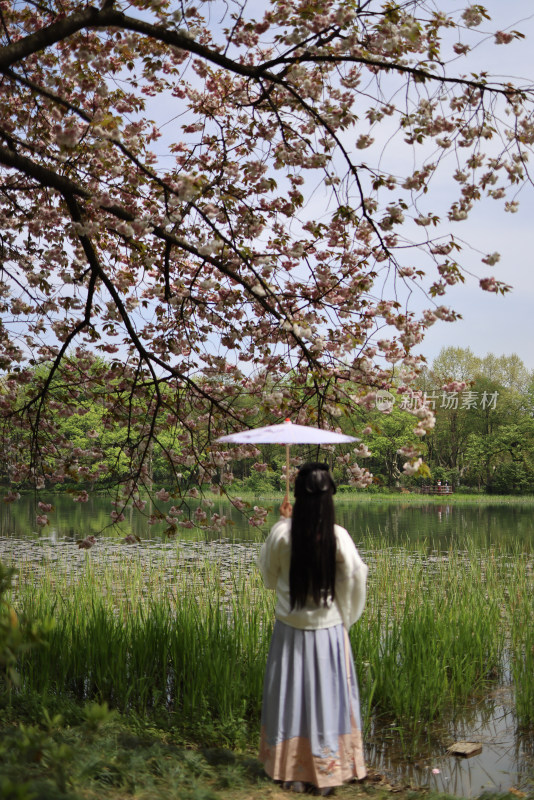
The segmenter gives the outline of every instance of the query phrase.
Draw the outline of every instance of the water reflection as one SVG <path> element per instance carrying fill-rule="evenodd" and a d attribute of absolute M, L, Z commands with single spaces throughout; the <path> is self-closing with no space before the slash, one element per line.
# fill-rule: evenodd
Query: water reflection
<path fill-rule="evenodd" d="M 444 506 L 438 505 L 440 506 L 436 506 L 436 510 L 439 522 L 441 522 L 443 518 L 443 515 L 448 516 L 452 509 L 449 505 Z"/>
<path fill-rule="evenodd" d="M 367 742 L 370 763 L 392 782 L 424 787 L 465 797 L 479 796 L 483 792 L 506 792 L 511 788 L 526 791 L 534 791 L 534 755 L 532 738 L 518 735 L 512 703 L 511 687 L 503 687 L 493 691 L 489 696 L 463 709 L 456 716 L 421 734 L 417 747 L 417 757 L 406 757 L 407 744 L 395 725 L 382 726 L 376 721 L 371 727 Z M 457 741 L 476 742 L 482 744 L 482 752 L 469 758 L 447 754 L 447 747 Z"/>
<path fill-rule="evenodd" d="M 373 499 L 352 501 L 341 496 L 336 502 L 337 521 L 349 530 L 356 542 L 361 543 L 368 537 L 382 536 L 390 545 L 429 542 L 439 549 L 463 547 L 467 536 L 474 544 L 484 548 L 498 543 L 501 547 L 508 541 L 531 548 L 533 525 L 533 508 L 527 505 L 456 505 L 449 503 L 432 504 L 421 500 L 420 504 L 385 501 Z M 54 512 L 49 514 L 50 524 L 41 531 L 35 524 L 38 499 L 32 495 L 25 496 L 13 505 L 0 505 L 0 537 L 35 538 L 43 536 L 73 541 L 91 535 L 114 539 L 123 538 L 129 534 L 145 539 L 165 538 L 166 522 L 150 526 L 146 515 L 130 506 L 126 512 L 126 519 L 118 525 L 112 524 L 110 514 L 113 509 L 108 498 L 92 495 L 87 503 L 75 503 L 67 493 L 46 496 L 54 506 Z M 271 510 L 262 530 L 249 526 L 246 516 L 222 499 L 214 502 L 211 512 L 228 517 L 229 521 L 222 535 L 238 541 L 262 541 L 271 524 L 278 518 L 279 500 L 262 501 Z M 219 539 L 222 534 L 195 528 L 190 531 L 178 525 L 179 538 L 203 540 Z M 179 519 L 186 520 L 193 516 L 199 502 L 193 500 Z M 159 504 L 165 512 L 165 504 Z"/>
<path fill-rule="evenodd" d="M 357 541 L 362 541 L 367 530 L 373 536 L 379 532 L 388 543 L 405 545 L 411 542 L 433 541 L 440 549 L 447 549 L 451 546 L 464 547 L 467 536 L 477 546 L 484 548 L 497 544 L 501 546 L 513 541 L 515 545 L 531 547 L 533 527 L 533 509 L 530 505 L 516 506 L 507 504 L 486 506 L 481 505 L 425 504 L 423 500 L 420 505 L 396 503 L 363 502 L 337 501 L 336 506 L 337 519 L 349 530 Z"/>

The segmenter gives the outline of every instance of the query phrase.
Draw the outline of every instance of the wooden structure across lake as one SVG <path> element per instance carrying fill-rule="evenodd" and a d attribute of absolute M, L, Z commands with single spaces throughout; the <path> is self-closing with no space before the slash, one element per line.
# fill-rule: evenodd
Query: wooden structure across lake
<path fill-rule="evenodd" d="M 421 487 L 416 490 L 419 493 L 426 494 L 449 495 L 453 493 L 453 487 L 447 484 L 443 485 L 426 485 Z"/>

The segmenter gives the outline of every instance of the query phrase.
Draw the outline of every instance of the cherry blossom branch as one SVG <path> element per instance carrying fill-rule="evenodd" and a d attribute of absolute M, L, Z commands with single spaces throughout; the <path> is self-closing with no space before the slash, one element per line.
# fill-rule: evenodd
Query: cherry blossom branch
<path fill-rule="evenodd" d="M 7 148 L 0 146 L 0 162 L 7 166 L 13 167 L 36 179 L 42 185 L 57 189 L 65 197 L 80 197 L 86 199 L 91 199 L 91 193 L 79 186 L 70 179 L 59 175 L 55 172 Z M 201 255 L 197 248 L 171 234 L 159 225 L 154 225 L 152 231 L 154 236 L 177 247 L 182 250 L 207 261 L 244 288 L 269 313 L 279 320 L 283 319 L 281 313 L 263 296 L 254 291 L 253 287 L 234 271 L 227 267 L 224 261 L 209 255 Z M 115 204 L 111 205 L 101 204 L 102 209 L 125 222 L 134 222 L 136 218 L 134 214 L 123 209 Z M 291 331 L 292 335 L 312 367 L 317 361 L 310 352 L 306 344 L 298 333 Z M 169 367 L 161 362 L 160 366 Z"/>
<path fill-rule="evenodd" d="M 326 64 L 352 63 L 375 68 L 384 72 L 395 71 L 400 74 L 409 75 L 421 83 L 427 81 L 464 87 L 483 92 L 502 95 L 506 97 L 518 97 L 523 98 L 534 93 L 534 89 L 528 88 L 517 88 L 510 84 L 505 84 L 498 82 L 491 84 L 483 80 L 471 79 L 460 76 L 450 76 L 440 75 L 420 67 L 416 67 L 366 56 L 360 56 L 338 54 L 324 55 L 313 53 L 306 53 L 287 59 L 283 56 L 269 61 L 257 68 L 261 72 L 265 69 L 269 80 L 273 80 L 273 76 L 270 71 L 273 66 L 283 65 L 285 66 L 303 63 Z M 278 81 L 278 75 L 274 79 Z"/>
<path fill-rule="evenodd" d="M 84 317 L 78 322 L 67 336 L 48 370 L 46 378 L 37 395 L 16 410 L 16 414 L 23 414 L 36 404 L 36 411 L 35 420 L 30 420 L 30 425 L 33 433 L 32 440 L 31 456 L 29 464 L 30 471 L 38 461 L 35 456 L 39 451 L 39 443 L 36 435 L 40 428 L 40 422 L 44 405 L 52 382 L 70 345 L 81 332 L 91 324 L 91 316 L 92 306 L 96 285 L 96 274 L 92 272 L 88 283 Z"/>
<path fill-rule="evenodd" d="M 55 103 L 59 106 L 75 114 L 91 125 L 93 118 L 83 109 L 75 105 L 62 96 L 47 89 L 41 85 L 21 75 L 9 68 L 0 69 L 0 71 L 16 83 L 19 83 L 29 89 L 33 92 L 42 96 Z M 156 183 L 162 188 L 168 191 L 169 187 L 159 176 L 156 172 L 150 169 L 128 148 L 120 140 L 112 139 L 113 144 L 144 174 Z M 28 147 L 27 143 L 19 142 L 23 146 Z"/>
<path fill-rule="evenodd" d="M 86 9 L 56 21 L 46 27 L 0 49 L 0 72 L 35 53 L 50 47 L 84 29 L 116 27 L 142 34 L 163 43 L 194 54 L 235 74 L 257 79 L 261 78 L 277 83 L 282 83 L 284 79 L 271 71 L 273 67 L 306 62 L 334 64 L 343 62 L 366 65 L 385 71 L 393 70 L 413 77 L 420 81 L 436 81 L 504 95 L 522 97 L 534 91 L 501 84 L 490 85 L 482 80 L 437 75 L 428 70 L 370 57 L 338 54 L 326 55 L 307 53 L 289 58 L 281 56 L 256 66 L 251 66 L 234 60 L 219 52 L 197 42 L 190 37 L 161 25 L 156 25 L 128 16 L 111 5 L 105 5 L 100 9 L 90 6 Z"/>

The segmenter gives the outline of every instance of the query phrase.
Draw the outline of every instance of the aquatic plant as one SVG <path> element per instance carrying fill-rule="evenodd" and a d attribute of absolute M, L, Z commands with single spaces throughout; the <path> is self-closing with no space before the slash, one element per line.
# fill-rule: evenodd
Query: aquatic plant
<path fill-rule="evenodd" d="M 21 690 L 70 696 L 85 701 L 107 701 L 110 707 L 156 715 L 165 710 L 182 730 L 211 730 L 214 742 L 234 744 L 257 737 L 264 667 L 273 619 L 274 595 L 265 590 L 243 547 L 222 564 L 198 556 L 182 564 L 170 558 L 170 551 L 145 550 L 142 557 L 96 566 L 90 556 L 74 571 L 66 559 L 48 564 L 35 580 L 35 564 L 21 562 L 18 568 L 19 581 L 12 602 L 23 613 L 36 620 L 54 617 L 48 647 L 21 655 L 18 666 L 22 679 Z M 426 724 L 486 693 L 489 686 L 506 679 L 509 665 L 515 688 L 518 720 L 524 725 L 532 724 L 534 710 L 532 687 L 534 634 L 531 627 L 533 590 L 532 559 L 528 554 L 495 548 L 484 552 L 468 544 L 465 550 L 433 551 L 426 545 L 390 548 L 383 540 L 366 541 L 364 554 L 370 565 L 369 595 L 365 615 L 350 633 L 359 673 L 364 717 L 383 715 L 405 726 Z"/>

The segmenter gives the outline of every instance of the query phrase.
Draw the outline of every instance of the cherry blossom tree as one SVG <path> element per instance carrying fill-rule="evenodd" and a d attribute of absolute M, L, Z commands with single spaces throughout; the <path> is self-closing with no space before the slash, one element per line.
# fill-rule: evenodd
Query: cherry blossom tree
<path fill-rule="evenodd" d="M 275 0 L 271 2 L 187 0 L 105 0 L 99 7 L 72 0 L 0 0 L 0 402 L 3 466 L 15 497 L 18 484 L 48 485 L 93 477 L 104 469 L 103 449 L 96 436 L 87 448 L 72 449 L 58 421 L 98 405 L 104 426 L 123 430 L 120 482 L 123 501 L 150 485 L 150 455 L 164 432 L 174 431 L 173 445 L 162 445 L 177 482 L 194 464 L 197 484 L 231 484 L 231 458 L 259 456 L 255 448 L 225 449 L 215 439 L 224 432 L 290 416 L 294 421 L 338 425 L 348 416 L 363 430 L 377 390 L 395 385 L 397 392 L 411 392 L 422 362 L 412 351 L 436 320 L 453 321 L 456 313 L 442 302 L 447 288 L 463 280 L 461 228 L 477 201 L 501 201 L 505 212 L 517 209 L 517 190 L 529 180 L 528 157 L 533 143 L 532 88 L 469 73 L 469 49 L 489 36 L 492 21 L 478 3 L 450 14 L 429 1 L 329 0 Z M 419 403 L 414 424 L 421 437 L 433 425 L 433 415 Z M 507 286 L 485 271 L 480 278 L 481 289 L 503 293 Z M 496 50 L 522 36 L 516 30 L 493 32 Z M 363 486 L 370 478 L 356 462 L 352 465 L 353 482 Z M 498 252 L 480 254 L 486 269 L 498 263 Z M 447 175 L 449 196 L 432 189 Z"/>

